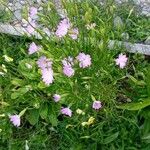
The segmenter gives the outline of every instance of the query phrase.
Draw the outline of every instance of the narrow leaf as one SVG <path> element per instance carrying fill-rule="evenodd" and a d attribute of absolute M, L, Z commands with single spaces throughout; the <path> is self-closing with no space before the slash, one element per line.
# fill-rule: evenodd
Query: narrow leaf
<path fill-rule="evenodd" d="M 134 110 L 139 110 L 144 108 L 150 105 L 150 99 L 145 99 L 145 100 L 140 102 L 134 103 L 130 103 L 118 106 L 116 107 L 120 109 Z"/>
<path fill-rule="evenodd" d="M 120 132 L 116 132 L 116 133 L 104 139 L 103 144 L 107 144 L 112 142 L 113 141 L 118 137 L 119 133 Z"/>
<path fill-rule="evenodd" d="M 26 117 L 27 120 L 29 121 L 31 125 L 35 125 L 38 121 L 39 117 L 39 110 L 37 109 L 33 109 L 32 111 L 31 109 Z"/>

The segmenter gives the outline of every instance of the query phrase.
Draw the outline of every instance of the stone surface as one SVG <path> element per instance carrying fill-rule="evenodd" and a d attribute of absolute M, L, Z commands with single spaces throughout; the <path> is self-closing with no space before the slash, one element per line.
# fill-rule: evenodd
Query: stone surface
<path fill-rule="evenodd" d="M 14 11 L 14 19 L 17 20 L 15 19 L 20 20 L 22 19 L 22 17 L 21 13 L 22 7 L 23 5 L 19 2 L 21 1 L 19 0 L 15 2 L 13 6 L 14 6 L 15 10 Z"/>
<path fill-rule="evenodd" d="M 109 42 L 109 48 L 112 49 L 115 45 L 118 46 L 122 46 L 126 48 L 127 50 L 128 51 L 132 53 L 139 53 L 147 55 L 150 55 L 150 45 L 140 44 L 137 43 L 133 44 L 129 42 L 125 42 L 112 40 Z"/>
<path fill-rule="evenodd" d="M 150 0 L 132 0 L 135 5 L 136 6 L 137 6 L 140 11 L 141 14 L 143 15 L 150 16 Z M 118 3 L 121 4 L 124 3 L 128 3 L 132 1 L 130 0 L 115 0 L 117 4 Z"/>
<path fill-rule="evenodd" d="M 135 7 L 137 7 L 141 15 L 143 15 L 150 16 L 150 0 L 113 0 L 117 3 L 115 4 L 120 4 L 118 5 L 122 4 L 120 5 L 127 3 L 131 3 L 135 5 Z M 104 0 L 99 0 L 100 4 L 103 4 L 108 1 Z"/>
<path fill-rule="evenodd" d="M 55 4 L 57 11 L 63 19 L 64 18 L 68 15 L 65 13 L 65 11 L 62 6 L 61 1 L 62 0 L 53 0 L 53 1 Z"/>
<path fill-rule="evenodd" d="M 116 45 L 120 46 L 124 46 L 129 52 L 138 53 L 136 52 L 141 53 L 146 55 L 150 55 L 150 45 L 138 44 L 133 44 L 128 42 L 114 41 L 110 41 L 109 43 L 109 47 L 113 47 Z M 8 34 L 16 35 L 21 36 L 27 34 L 25 30 L 21 25 L 21 24 L 16 26 L 12 26 L 9 24 L 0 24 L 0 32 Z M 138 6 L 142 13 L 143 14 L 149 16 L 150 16 L 150 0 L 133 0 L 135 4 L 136 5 Z M 22 20 L 23 19 L 20 12 L 22 6 L 20 5 L 24 5 L 26 1 L 27 0 L 9 0 L 9 2 L 13 3 L 14 6 L 15 4 L 15 9 L 14 13 L 18 20 Z M 66 17 L 67 15 L 63 9 L 62 10 L 62 6 L 60 2 L 62 0 L 53 0 L 53 1 L 55 4 L 58 12 L 62 18 Z M 116 17 L 114 21 L 114 23 L 116 27 L 124 25 L 120 17 Z M 132 0 L 116 0 L 117 3 L 122 4 L 120 3 L 125 3 Z M 49 31 L 50 30 L 45 28 L 44 31 L 46 34 L 50 36 L 52 34 L 54 34 Z M 39 39 L 43 38 L 36 32 L 33 33 L 35 34 L 31 34 L 35 36 L 35 38 Z M 46 0 L 34 0 L 34 2 L 36 2 L 39 4 L 44 1 L 48 1 Z M 149 44 L 150 40 L 148 39 L 144 42 L 147 44 Z M 28 1 L 30 4 L 31 5 L 33 1 L 32 0 L 28 0 Z M 102 0 L 103 2 L 105 1 L 103 0 Z M 28 36 L 30 36 L 29 34 Z"/>
<path fill-rule="evenodd" d="M 134 2 L 140 9 L 142 14 L 148 16 L 150 16 L 150 0 L 134 0 Z"/>
<path fill-rule="evenodd" d="M 129 42 L 124 42 L 112 40 L 109 43 L 109 48 L 112 49 L 115 45 L 120 46 L 122 46 L 126 48 L 127 50 L 128 51 L 134 53 L 139 53 L 147 55 L 150 55 L 150 45 L 138 44 L 133 44 Z M 15 27 L 10 25 L 6 25 L 0 24 L 0 32 L 8 34 L 7 33 L 14 35 L 20 36 L 25 35 L 25 31 L 24 28 L 17 26 L 19 27 Z M 36 32 L 34 32 L 33 36 L 34 34 L 35 38 L 40 39 L 42 39 L 42 36 Z M 45 33 L 49 36 L 53 33 L 50 33 L 48 29 L 44 29 Z"/>
<path fill-rule="evenodd" d="M 30 37 L 30 35 L 28 33 L 23 27 L 19 26 L 13 26 L 9 24 L 0 24 L 0 33 L 11 34 L 11 35 L 22 36 L 26 34 L 27 35 Z M 36 37 L 34 38 L 41 39 L 42 38 L 39 33 L 38 34 L 35 30 L 33 34 L 31 35 Z"/>

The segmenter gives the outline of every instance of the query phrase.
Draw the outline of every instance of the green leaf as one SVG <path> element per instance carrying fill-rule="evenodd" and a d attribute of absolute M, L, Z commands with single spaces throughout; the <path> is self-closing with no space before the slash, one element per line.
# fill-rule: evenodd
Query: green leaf
<path fill-rule="evenodd" d="M 7 102 L 1 101 L 0 100 L 0 105 L 2 105 L 2 107 L 10 106 Z"/>
<path fill-rule="evenodd" d="M 22 96 L 23 95 L 28 92 L 31 88 L 31 86 L 26 86 L 21 88 L 20 88 L 13 93 L 11 95 L 11 99 L 15 99 Z"/>
<path fill-rule="evenodd" d="M 58 122 L 57 117 L 55 114 L 50 114 L 49 116 L 49 120 L 52 125 L 53 126 L 57 126 Z"/>
<path fill-rule="evenodd" d="M 19 86 L 25 85 L 24 84 L 25 82 L 21 79 L 15 78 L 10 82 L 14 85 Z"/>
<path fill-rule="evenodd" d="M 39 118 L 39 110 L 37 109 L 33 109 L 29 111 L 27 116 L 26 117 L 27 121 L 28 120 L 31 125 L 34 125 L 38 122 Z"/>
<path fill-rule="evenodd" d="M 150 140 L 150 133 L 142 137 L 143 140 Z"/>
<path fill-rule="evenodd" d="M 40 114 L 41 118 L 46 119 L 48 114 L 48 107 L 47 103 L 45 103 L 41 105 L 40 110 Z"/>
<path fill-rule="evenodd" d="M 92 77 L 86 76 L 81 78 L 81 79 L 85 80 L 92 79 Z"/>
<path fill-rule="evenodd" d="M 91 17 L 92 13 L 92 9 L 90 7 L 87 12 L 86 12 L 84 17 L 86 22 L 88 23 L 91 22 L 92 16 Z"/>
<path fill-rule="evenodd" d="M 138 81 L 137 79 L 130 75 L 128 75 L 128 78 L 132 80 L 136 85 L 143 86 L 147 84 L 143 81 Z"/>
<path fill-rule="evenodd" d="M 96 101 L 96 98 L 92 95 L 91 94 L 91 99 L 94 101 Z"/>
<path fill-rule="evenodd" d="M 150 133 L 150 119 L 148 118 L 149 119 L 145 119 L 143 124 L 141 130 L 144 136 L 145 135 L 146 135 Z"/>
<path fill-rule="evenodd" d="M 37 86 L 39 89 L 43 89 L 47 86 L 41 81 L 40 81 Z"/>
<path fill-rule="evenodd" d="M 118 137 L 119 133 L 119 132 L 114 133 L 116 134 L 111 135 L 108 137 L 104 139 L 103 144 L 107 144 L 112 142 L 113 141 Z"/>
<path fill-rule="evenodd" d="M 89 136 L 84 136 L 80 137 L 80 139 L 89 139 L 91 137 Z"/>
<path fill-rule="evenodd" d="M 51 126 L 57 126 L 58 122 L 56 113 L 56 109 L 57 111 L 56 107 L 55 107 L 51 105 L 51 106 L 48 107 L 48 118 L 49 122 L 53 125 Z"/>
<path fill-rule="evenodd" d="M 27 78 L 33 80 L 33 79 L 37 79 L 39 76 L 36 70 L 35 65 L 35 61 L 34 61 L 31 59 L 23 59 L 25 60 L 21 60 L 19 63 L 18 69 L 20 73 L 26 77 Z M 31 68 L 28 68 L 28 66 L 31 66 Z"/>
<path fill-rule="evenodd" d="M 146 99 L 143 101 L 135 103 L 130 103 L 118 106 L 116 107 L 120 109 L 134 110 L 139 110 L 144 108 L 150 105 L 150 98 L 148 99 Z"/>
<path fill-rule="evenodd" d="M 28 108 L 26 108 L 22 110 L 19 114 L 20 117 L 23 116 L 27 109 Z"/>
<path fill-rule="evenodd" d="M 145 80 L 147 89 L 148 95 L 149 97 L 150 95 L 150 66 L 147 70 L 146 77 L 146 82 Z"/>

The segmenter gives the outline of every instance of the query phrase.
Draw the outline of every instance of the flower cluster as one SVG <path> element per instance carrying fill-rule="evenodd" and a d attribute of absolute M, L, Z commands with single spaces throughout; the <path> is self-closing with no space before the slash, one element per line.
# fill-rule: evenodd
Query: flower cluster
<path fill-rule="evenodd" d="M 78 28 L 72 28 L 74 29 L 70 30 L 69 36 L 74 40 L 76 40 L 78 38 L 78 34 L 79 34 Z"/>
<path fill-rule="evenodd" d="M 128 59 L 126 56 L 127 55 L 123 55 L 122 53 L 120 54 L 119 55 L 117 59 L 115 59 L 116 65 L 117 65 L 122 69 L 126 66 Z"/>
<path fill-rule="evenodd" d="M 75 64 L 75 62 L 78 62 L 80 68 L 86 68 L 90 67 L 92 63 L 91 58 L 92 57 L 88 54 L 83 53 L 85 52 L 81 52 L 74 58 L 70 56 L 66 58 L 65 58 L 61 61 L 62 63 L 62 70 L 64 75 L 68 77 L 70 77 L 74 76 L 75 72 L 74 68 Z M 43 82 L 47 85 L 48 85 L 52 84 L 54 80 L 53 73 L 52 65 L 52 61 L 45 56 L 42 56 L 38 59 L 37 64 L 41 71 L 42 77 Z M 79 34 L 78 28 L 71 28 L 72 25 L 71 24 L 68 18 L 66 18 L 62 20 L 57 27 L 55 34 L 57 37 L 61 38 L 68 34 L 74 40 L 78 38 L 78 34 Z M 122 69 L 126 66 L 128 58 L 124 55 L 122 53 L 115 59 L 116 65 L 117 65 Z M 28 54 L 32 54 L 40 50 L 42 46 L 38 46 L 33 42 L 29 45 Z M 73 112 L 72 111 L 70 108 L 71 107 L 62 107 L 60 111 L 61 114 L 71 117 Z M 16 126 L 20 126 L 20 117 L 17 115 L 13 115 L 10 117 L 10 121 Z M 100 102 L 102 101 L 96 100 L 91 104 L 91 107 L 95 110 L 100 110 L 102 107 L 102 103 Z M 91 125 L 94 122 L 95 118 L 90 117 L 88 121 L 87 122 L 83 122 L 83 126 L 87 125 Z M 54 94 L 53 97 L 54 102 L 57 103 L 61 100 L 61 96 L 58 94 Z M 33 7 L 30 10 L 30 17 L 32 17 L 36 15 L 37 13 L 37 9 Z M 94 24 L 88 25 L 86 26 L 88 30 L 92 29 L 97 25 L 93 23 Z M 77 109 L 76 112 L 78 114 L 83 115 L 86 113 L 80 109 Z"/>
<path fill-rule="evenodd" d="M 53 97 L 54 101 L 57 102 L 61 99 L 61 96 L 57 94 L 54 94 Z"/>
<path fill-rule="evenodd" d="M 18 115 L 12 115 L 8 118 L 10 118 L 10 120 L 14 126 L 19 127 L 21 123 L 20 124 L 21 120 L 20 122 L 20 116 Z"/>
<path fill-rule="evenodd" d="M 30 7 L 29 15 L 31 18 L 35 18 L 33 17 L 36 16 L 38 12 L 37 8 L 35 7 Z"/>
<path fill-rule="evenodd" d="M 57 35 L 55 36 L 58 36 L 60 38 L 64 37 L 68 32 L 68 28 L 69 29 L 71 25 L 70 24 L 69 19 L 65 19 L 67 18 L 64 19 L 60 22 L 58 26 L 55 34 Z"/>
<path fill-rule="evenodd" d="M 37 26 L 37 21 L 36 21 L 38 17 L 37 15 L 38 11 L 38 9 L 37 8 L 32 6 L 32 7 L 29 8 L 28 19 L 26 20 L 27 19 L 22 19 L 22 26 L 24 27 L 25 31 L 25 33 L 32 35 L 34 33 L 35 29 Z"/>
<path fill-rule="evenodd" d="M 75 72 L 73 68 L 74 62 L 73 63 L 73 58 L 69 56 L 69 57 L 64 59 L 63 61 L 62 59 L 63 68 L 63 72 L 66 76 L 70 77 L 74 75 Z M 76 58 L 79 63 L 79 67 L 82 68 L 86 68 L 90 66 L 91 66 L 91 59 L 90 55 L 83 53 L 79 53 L 79 54 Z"/>
<path fill-rule="evenodd" d="M 62 108 L 61 111 L 61 113 L 70 117 L 72 116 L 72 110 L 70 108 L 66 107 L 67 108 Z"/>
<path fill-rule="evenodd" d="M 90 55 L 87 55 L 83 53 L 79 53 L 78 57 L 77 55 L 77 61 L 78 59 L 80 68 L 86 68 L 90 66 L 91 64 L 91 59 Z"/>
<path fill-rule="evenodd" d="M 41 70 L 43 82 L 47 85 L 51 85 L 49 84 L 53 83 L 54 78 L 53 77 L 52 62 L 53 61 L 51 61 L 44 56 L 42 56 L 38 59 L 37 64 L 38 66 Z"/>
<path fill-rule="evenodd" d="M 74 64 L 73 62 L 73 58 L 71 57 L 67 57 L 69 58 L 64 58 L 66 59 L 62 60 L 63 68 L 63 72 L 66 76 L 70 77 L 74 75 L 74 71 L 75 72 L 73 68 L 72 68 Z"/>
<path fill-rule="evenodd" d="M 102 106 L 101 102 L 99 101 L 94 101 L 92 107 L 93 109 L 97 110 L 101 108 Z"/>
<path fill-rule="evenodd" d="M 72 110 L 68 107 L 63 108 L 65 107 L 61 108 L 61 111 L 60 109 L 61 114 L 71 117 L 72 115 Z M 60 101 L 61 97 L 59 94 L 54 94 L 53 97 L 53 99 L 56 103 Z"/>
<path fill-rule="evenodd" d="M 33 32 L 34 32 L 36 27 L 36 23 L 32 21 L 33 22 L 29 22 L 28 27 L 27 25 L 26 30 L 29 34 L 33 34 Z"/>
<path fill-rule="evenodd" d="M 29 47 L 28 51 L 28 55 L 29 53 L 30 55 L 40 50 L 41 48 L 41 46 L 37 46 L 34 42 L 32 42 Z"/>
<path fill-rule="evenodd" d="M 57 31 L 56 29 L 55 35 L 60 38 L 65 37 L 63 36 L 67 35 L 68 31 L 69 32 L 69 36 L 74 40 L 76 40 L 78 38 L 78 34 L 79 34 L 78 28 L 71 28 L 72 25 L 71 24 L 68 18 L 66 18 L 61 21 L 60 22 L 58 26 L 57 27 Z"/>

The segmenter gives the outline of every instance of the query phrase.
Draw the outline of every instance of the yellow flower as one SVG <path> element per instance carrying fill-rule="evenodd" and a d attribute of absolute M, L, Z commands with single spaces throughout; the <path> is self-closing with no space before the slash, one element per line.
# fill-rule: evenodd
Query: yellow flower
<path fill-rule="evenodd" d="M 94 117 L 90 117 L 88 121 L 88 125 L 90 125 L 94 123 L 95 119 Z"/>
<path fill-rule="evenodd" d="M 82 122 L 81 125 L 84 126 L 88 125 L 88 122 Z"/>
<path fill-rule="evenodd" d="M 94 117 L 90 117 L 88 120 L 88 122 L 82 122 L 81 125 L 83 126 L 90 125 L 94 123 L 95 119 Z"/>
<path fill-rule="evenodd" d="M 74 126 L 75 125 L 68 124 L 67 126 L 66 124 L 66 129 L 67 129 Z"/>

